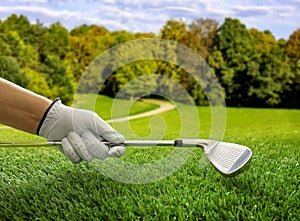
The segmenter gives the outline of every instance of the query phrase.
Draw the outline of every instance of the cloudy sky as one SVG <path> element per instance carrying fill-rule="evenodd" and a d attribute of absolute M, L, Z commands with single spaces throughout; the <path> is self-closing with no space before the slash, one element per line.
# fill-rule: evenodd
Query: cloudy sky
<path fill-rule="evenodd" d="M 0 5 L 0 19 L 2 20 L 13 13 L 26 15 L 32 23 L 38 19 L 46 26 L 59 20 L 66 28 L 71 29 L 82 24 L 94 24 L 101 25 L 112 31 L 124 29 L 133 32 L 151 32 L 158 33 L 167 20 L 171 18 L 177 19 L 181 18 L 189 24 L 193 20 L 203 17 L 216 19 L 219 23 L 223 22 L 225 17 L 237 18 L 249 27 L 254 27 L 260 30 L 270 30 L 277 39 L 282 38 L 288 39 L 291 34 L 298 28 L 300 28 L 300 0 L 1 0 Z"/>

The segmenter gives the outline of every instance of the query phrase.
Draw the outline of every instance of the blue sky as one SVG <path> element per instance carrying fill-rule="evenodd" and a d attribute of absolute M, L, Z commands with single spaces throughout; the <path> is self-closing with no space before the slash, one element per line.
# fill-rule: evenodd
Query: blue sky
<path fill-rule="evenodd" d="M 249 28 L 254 27 L 260 30 L 270 30 L 277 39 L 282 38 L 288 39 L 289 37 L 300 25 L 298 21 L 300 21 L 300 0 L 267 0 L 263 1 L 255 0 L 159 0 L 78 0 L 74 1 L 68 0 L 1 0 L 0 5 L 0 19 L 2 20 L 13 13 L 26 15 L 32 23 L 38 19 L 46 26 L 59 20 L 66 28 L 71 29 L 82 24 L 94 24 L 101 25 L 112 31 L 124 29 L 133 32 L 153 32 L 157 34 L 168 19 L 183 19 L 188 24 L 192 21 L 199 18 L 212 18 L 222 23 L 225 17 L 230 17 L 237 18 Z"/>

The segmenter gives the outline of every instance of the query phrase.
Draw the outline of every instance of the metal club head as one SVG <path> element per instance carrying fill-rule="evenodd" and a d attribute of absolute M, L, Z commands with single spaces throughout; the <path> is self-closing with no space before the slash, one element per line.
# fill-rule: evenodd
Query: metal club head
<path fill-rule="evenodd" d="M 252 151 L 248 147 L 232 143 L 222 142 L 216 142 L 216 141 L 208 145 L 203 145 L 204 147 L 204 151 L 206 156 L 212 164 L 218 171 L 224 175 L 231 176 L 233 176 L 237 174 L 242 171 L 249 162 L 251 158 L 252 154 Z"/>
<path fill-rule="evenodd" d="M 228 176 L 232 176 L 236 175 L 248 167 L 245 167 L 251 159 L 252 153 L 251 149 L 245 146 L 237 144 L 232 143 L 222 142 L 212 140 L 198 139 L 182 139 L 175 141 L 175 146 L 182 147 L 198 147 L 200 146 L 204 148 L 204 152 L 207 158 L 216 169 L 223 175 Z"/>

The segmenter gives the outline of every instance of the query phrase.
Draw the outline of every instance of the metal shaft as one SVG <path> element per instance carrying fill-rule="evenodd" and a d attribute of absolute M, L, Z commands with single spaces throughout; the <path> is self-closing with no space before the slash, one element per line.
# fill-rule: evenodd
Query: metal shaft
<path fill-rule="evenodd" d="M 207 141 L 206 140 L 196 139 L 182 139 L 178 140 L 127 140 L 123 143 L 121 144 L 128 146 L 168 146 L 187 147 L 193 147 L 202 146 L 202 145 L 207 143 Z M 8 141 L 6 142 L 0 142 L 0 147 L 36 147 L 40 146 L 57 145 L 61 145 L 61 141 L 12 141 Z M 104 142 L 105 144 L 110 146 L 116 144 L 113 144 L 109 142 Z"/>

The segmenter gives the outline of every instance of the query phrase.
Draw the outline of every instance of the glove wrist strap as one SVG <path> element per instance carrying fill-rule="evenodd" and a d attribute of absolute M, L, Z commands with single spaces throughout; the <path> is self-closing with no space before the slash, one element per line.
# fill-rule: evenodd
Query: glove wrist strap
<path fill-rule="evenodd" d="M 40 131 L 43 124 L 50 110 L 54 105 L 56 102 L 60 101 L 60 98 L 56 98 L 47 109 L 44 114 L 38 126 L 37 131 L 37 135 L 40 135 Z"/>

